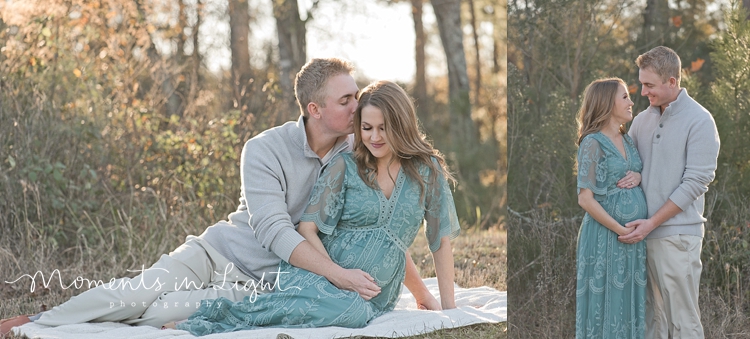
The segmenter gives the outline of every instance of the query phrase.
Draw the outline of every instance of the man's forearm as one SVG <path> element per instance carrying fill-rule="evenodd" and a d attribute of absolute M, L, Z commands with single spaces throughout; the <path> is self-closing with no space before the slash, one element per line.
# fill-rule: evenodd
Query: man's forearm
<path fill-rule="evenodd" d="M 352 291 L 357 293 L 366 300 L 370 300 L 381 292 L 381 288 L 375 282 L 373 278 L 368 273 L 358 269 L 345 269 L 340 266 L 314 248 L 308 241 L 302 241 L 293 251 L 290 257 L 289 263 L 296 267 L 304 269 L 324 277 L 339 289 Z"/>
<path fill-rule="evenodd" d="M 668 199 L 660 208 L 650 219 L 652 220 L 654 226 L 653 226 L 652 230 L 658 227 L 665 222 L 678 214 L 682 212 L 682 211 L 673 201 Z"/>
<path fill-rule="evenodd" d="M 294 249 L 290 257 L 289 263 L 296 267 L 301 268 L 325 277 L 330 281 L 334 281 L 337 273 L 339 273 L 342 268 L 331 260 L 329 257 L 322 254 L 308 241 L 303 241 Z"/>

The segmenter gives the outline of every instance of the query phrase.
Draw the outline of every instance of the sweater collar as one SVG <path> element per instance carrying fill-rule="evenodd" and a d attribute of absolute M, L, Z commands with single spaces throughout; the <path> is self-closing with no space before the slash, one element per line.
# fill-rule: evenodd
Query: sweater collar
<path fill-rule="evenodd" d="M 677 98 L 672 102 L 668 105 L 663 113 L 669 116 L 673 116 L 684 110 L 684 109 L 690 100 L 691 99 L 687 92 L 686 88 L 681 88 Z M 649 108 L 653 113 L 662 115 L 660 113 L 659 107 L 650 106 Z"/>
<path fill-rule="evenodd" d="M 294 124 L 294 128 L 290 132 L 290 139 L 294 141 L 296 145 L 302 148 L 305 157 L 320 159 L 320 157 L 313 151 L 309 145 L 306 132 L 304 116 L 300 115 L 299 119 Z M 350 136 L 339 141 L 333 146 L 332 150 L 333 154 L 350 149 L 350 144 L 353 139 L 351 134 Z"/>

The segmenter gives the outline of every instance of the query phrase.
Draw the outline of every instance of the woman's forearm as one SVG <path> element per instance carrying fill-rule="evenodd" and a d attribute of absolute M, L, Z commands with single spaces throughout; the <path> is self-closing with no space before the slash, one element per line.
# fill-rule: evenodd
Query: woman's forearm
<path fill-rule="evenodd" d="M 406 261 L 404 285 L 412 294 L 415 298 L 418 308 L 430 310 L 441 310 L 441 305 L 430 292 L 425 285 L 419 274 L 417 268 L 408 251 L 405 254 L 405 261 Z"/>
<path fill-rule="evenodd" d="M 627 229 L 616 221 L 611 215 L 609 215 L 594 197 L 592 191 L 587 189 L 582 189 L 578 196 L 578 203 L 594 219 L 605 227 L 618 234 L 619 235 L 623 235 L 629 233 Z"/>
<path fill-rule="evenodd" d="M 455 308 L 454 283 L 455 276 L 454 269 L 454 261 L 450 239 L 448 236 L 441 238 L 440 248 L 432 254 L 436 272 L 441 299 L 441 305 L 443 309 L 450 309 Z"/>

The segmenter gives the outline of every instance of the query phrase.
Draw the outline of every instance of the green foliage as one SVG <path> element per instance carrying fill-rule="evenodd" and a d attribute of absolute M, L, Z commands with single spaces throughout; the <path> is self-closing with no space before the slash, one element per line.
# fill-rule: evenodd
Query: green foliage
<path fill-rule="evenodd" d="M 726 28 L 712 44 L 714 50 L 711 55 L 717 80 L 712 82 L 707 100 L 707 108 L 714 115 L 721 141 L 721 146 L 716 177 L 710 188 L 707 198 L 710 224 L 707 225 L 703 258 L 707 263 L 705 267 L 705 275 L 711 286 L 715 288 L 725 297 L 744 293 L 745 300 L 750 300 L 750 291 L 747 287 L 750 283 L 750 268 L 746 265 L 750 257 L 750 215 L 747 208 L 750 195 L 750 147 L 750 60 L 750 20 L 746 19 L 748 12 L 736 1 L 731 10 L 727 12 L 725 20 Z"/>
<path fill-rule="evenodd" d="M 721 148 L 716 185 L 723 185 L 729 194 L 748 194 L 750 190 L 750 146 L 750 88 L 750 22 L 746 19 L 747 10 L 741 7 L 739 3 L 735 3 L 733 9 L 727 13 L 725 20 L 726 28 L 712 44 L 714 50 L 711 54 L 717 79 L 710 86 L 710 96 L 707 106 L 714 116 L 721 139 Z"/>
<path fill-rule="evenodd" d="M 638 54 L 655 46 L 655 41 L 643 41 L 644 2 L 584 1 L 540 1 L 509 3 L 510 24 L 509 29 L 508 193 L 510 214 L 509 239 L 509 295 L 511 304 L 516 305 L 510 319 L 510 331 L 526 337 L 568 337 L 572 335 L 574 298 L 576 233 L 583 211 L 577 206 L 575 194 L 575 114 L 580 104 L 580 95 L 585 85 L 596 78 L 614 76 L 621 77 L 629 84 L 635 113 L 646 107 L 647 101 L 639 95 L 635 60 Z M 734 328 L 741 328 L 749 308 L 750 272 L 746 264 L 750 258 L 750 216 L 747 212 L 750 176 L 750 70 L 749 21 L 736 3 L 723 22 L 726 28 L 720 31 L 716 12 L 706 12 L 708 2 L 674 3 L 667 13 L 669 24 L 657 34 L 660 41 L 680 54 L 684 69 L 683 87 L 714 115 L 722 142 L 716 178 L 706 196 L 706 234 L 704 238 L 701 309 L 715 307 L 723 311 L 703 314 L 708 337 L 726 336 Z"/>
<path fill-rule="evenodd" d="M 509 207 L 518 211 L 545 209 L 557 217 L 581 213 L 575 195 L 574 166 L 575 162 L 576 116 L 583 90 L 588 83 L 598 78 L 619 76 L 629 83 L 634 83 L 636 47 L 627 43 L 632 33 L 634 2 L 601 1 L 538 1 L 510 4 L 509 11 L 511 20 L 508 34 L 510 42 L 508 81 L 509 85 L 508 104 L 508 150 L 509 176 L 508 185 Z"/>
<path fill-rule="evenodd" d="M 572 174 L 575 158 L 575 102 L 559 92 L 550 92 L 541 97 L 536 95 L 520 80 L 524 78 L 515 66 L 509 65 L 509 128 L 508 137 L 509 177 L 513 179 L 508 181 L 509 196 L 514 197 L 509 202 L 509 207 L 516 210 L 525 211 L 532 209 L 546 209 L 557 215 L 563 211 L 568 215 L 576 206 L 574 183 Z"/>
<path fill-rule="evenodd" d="M 256 125 L 266 126 L 277 117 L 277 86 L 261 71 L 246 95 L 256 114 L 243 114 L 233 108 L 232 100 L 221 96 L 229 90 L 210 74 L 202 74 L 201 85 L 191 92 L 197 97 L 185 101 L 193 106 L 171 115 L 167 105 L 173 93 L 165 92 L 165 88 L 176 90 L 186 87 L 180 66 L 158 56 L 150 39 L 154 27 L 144 20 L 138 3 L 127 1 L 95 1 L 77 4 L 54 0 L 46 6 L 27 7 L 29 17 L 3 23 L 15 28 L 0 30 L 0 40 L 3 44 L 0 60 L 0 190 L 5 198 L 0 201 L 0 225 L 5 241 L 14 240 L 11 251 L 19 256 L 45 252 L 44 246 L 71 254 L 67 249 L 77 247 L 113 246 L 113 258 L 119 254 L 132 255 L 133 247 L 120 248 L 122 238 L 133 240 L 134 234 L 155 223 L 167 228 L 175 220 L 181 220 L 181 229 L 153 230 L 157 232 L 175 232 L 181 238 L 187 233 L 197 233 L 235 208 L 239 194 L 239 156 L 243 143 L 256 133 Z M 164 253 L 172 248 L 149 248 Z"/>

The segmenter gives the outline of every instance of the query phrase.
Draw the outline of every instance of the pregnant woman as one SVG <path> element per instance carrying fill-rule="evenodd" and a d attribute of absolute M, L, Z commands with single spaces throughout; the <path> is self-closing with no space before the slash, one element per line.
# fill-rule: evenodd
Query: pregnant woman
<path fill-rule="evenodd" d="M 629 97 L 626 84 L 618 77 L 593 81 L 586 89 L 583 102 L 578 115 L 579 124 L 577 168 L 578 203 L 586 212 L 579 231 L 577 251 L 576 330 L 576 338 L 643 338 L 645 322 L 646 274 L 646 245 L 643 241 L 632 244 L 618 242 L 618 236 L 630 233 L 635 229 L 623 227 L 627 222 L 647 217 L 647 208 L 644 194 L 639 185 L 642 162 L 631 138 L 626 134 L 625 124 L 632 120 L 632 102 Z M 617 187 L 617 183 L 622 177 L 626 183 L 624 188 Z"/>
<path fill-rule="evenodd" d="M 196 335 L 252 329 L 263 326 L 288 327 L 317 327 L 326 326 L 363 327 L 374 318 L 392 310 L 399 296 L 405 272 L 405 252 L 415 238 L 422 222 L 426 221 L 425 231 L 434 260 L 443 309 L 455 308 L 453 259 L 450 242 L 460 231 L 448 180 L 452 179 L 440 154 L 425 139 L 419 131 L 414 106 L 405 91 L 393 82 L 381 81 L 370 85 L 362 91 L 354 117 L 355 139 L 353 152 L 342 154 L 333 159 L 315 184 L 308 207 L 297 229 L 315 248 L 342 267 L 366 271 L 382 291 L 367 301 L 355 292 L 338 289 L 325 278 L 281 261 L 277 292 L 258 296 L 255 300 L 246 299 L 235 303 L 225 299 L 204 300 L 199 310 L 186 321 L 177 325 L 178 329 L 187 330 Z"/>

